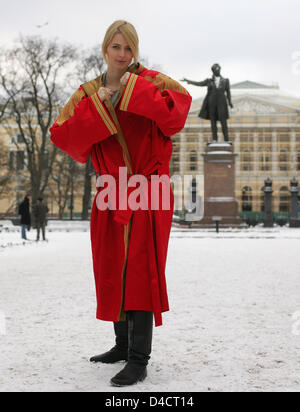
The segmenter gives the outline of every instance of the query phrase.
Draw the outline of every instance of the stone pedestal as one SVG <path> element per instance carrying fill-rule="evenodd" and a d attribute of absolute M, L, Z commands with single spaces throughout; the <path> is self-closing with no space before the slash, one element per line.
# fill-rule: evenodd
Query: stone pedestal
<path fill-rule="evenodd" d="M 217 142 L 207 144 L 206 152 L 203 154 L 204 160 L 204 218 L 199 222 L 199 226 L 204 227 L 216 227 L 216 218 L 221 218 L 220 223 L 220 227 L 247 227 L 238 216 L 238 203 L 235 197 L 235 159 L 237 155 L 233 153 L 233 147 L 230 143 L 224 142 Z"/>

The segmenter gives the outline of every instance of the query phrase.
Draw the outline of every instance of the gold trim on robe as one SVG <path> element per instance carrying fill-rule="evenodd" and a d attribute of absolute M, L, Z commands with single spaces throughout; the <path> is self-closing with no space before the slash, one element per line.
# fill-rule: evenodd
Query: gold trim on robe
<path fill-rule="evenodd" d="M 122 148 L 124 161 L 129 173 L 129 174 L 133 174 L 132 166 L 130 157 L 126 142 L 119 123 L 115 112 L 114 107 L 110 101 L 105 101 L 104 103 L 109 113 L 117 128 L 117 131 L 113 134 L 118 141 Z M 81 86 L 84 90 L 87 95 L 91 96 L 97 93 L 100 87 L 103 87 L 103 84 L 102 80 L 103 74 L 96 79 L 82 85 Z M 123 86 L 120 90 L 120 98 L 121 98 L 124 88 Z"/>
<path fill-rule="evenodd" d="M 134 88 L 135 85 L 139 75 L 131 74 L 128 80 L 123 97 L 121 101 L 120 108 L 120 110 L 125 111 L 127 111 L 131 96 L 133 92 Z"/>
<path fill-rule="evenodd" d="M 161 74 L 157 74 L 153 79 L 151 76 L 145 76 L 144 79 L 154 84 L 157 89 L 161 92 L 165 90 L 170 90 L 179 92 L 188 95 L 187 90 L 177 82 L 165 75 Z M 128 107 L 138 76 L 135 74 L 131 74 L 126 85 L 124 94 L 122 98 L 120 106 L 120 110 L 124 111 L 128 111 Z"/>
<path fill-rule="evenodd" d="M 153 78 L 149 76 L 145 76 L 145 79 L 152 83 L 157 87 L 159 91 L 168 90 L 176 91 L 184 94 L 188 95 L 188 93 L 186 89 L 177 82 L 174 80 L 165 75 L 160 73 Z"/>
<path fill-rule="evenodd" d="M 108 129 L 112 135 L 119 133 L 115 125 L 109 116 L 104 107 L 97 93 L 96 93 L 90 96 L 98 112 L 105 124 Z"/>
<path fill-rule="evenodd" d="M 75 108 L 80 102 L 85 95 L 84 91 L 82 90 L 77 90 L 71 97 L 67 104 L 65 106 L 61 111 L 56 121 L 56 122 L 59 125 L 57 126 L 61 126 L 69 119 L 74 116 L 74 112 Z"/>

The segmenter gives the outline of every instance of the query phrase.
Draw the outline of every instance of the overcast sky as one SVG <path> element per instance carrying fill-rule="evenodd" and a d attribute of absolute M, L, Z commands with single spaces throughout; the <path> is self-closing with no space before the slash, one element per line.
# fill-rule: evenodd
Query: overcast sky
<path fill-rule="evenodd" d="M 58 37 L 76 44 L 89 47 L 102 42 L 107 27 L 116 19 L 126 19 L 136 26 L 140 39 L 141 56 L 147 57 L 152 64 L 160 65 L 163 72 L 178 80 L 184 77 L 199 81 L 211 76 L 210 66 L 217 61 L 222 67 L 222 76 L 230 78 L 231 83 L 247 80 L 259 82 L 278 82 L 281 89 L 300 96 L 300 0 L 172 0 L 28 0 L 0 0 L 0 43 L 9 44 L 21 33 L 26 35 L 33 34 L 40 34 L 47 37 Z M 191 86 L 189 90 L 195 99 L 201 95 L 205 90 Z M 50 24 L 41 28 L 36 27 L 46 22 Z"/>

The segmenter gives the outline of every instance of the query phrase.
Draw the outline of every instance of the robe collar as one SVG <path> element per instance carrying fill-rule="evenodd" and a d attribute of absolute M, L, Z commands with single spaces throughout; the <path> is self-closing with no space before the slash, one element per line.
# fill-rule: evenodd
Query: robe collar
<path fill-rule="evenodd" d="M 103 87 L 103 83 L 102 81 L 103 77 L 103 73 L 95 79 L 91 81 L 85 83 L 81 85 L 81 86 L 88 97 L 92 95 L 98 91 L 100 87 Z M 127 71 L 138 75 L 139 74 L 143 71 L 144 67 L 139 63 L 135 64 L 133 64 L 128 67 Z M 120 97 L 122 96 L 123 92 L 124 91 L 120 89 Z M 117 103 L 120 100 L 118 99 Z"/>
<path fill-rule="evenodd" d="M 117 140 L 122 148 L 124 161 L 128 171 L 129 175 L 133 175 L 133 168 L 129 152 L 125 138 L 117 117 L 115 110 L 116 107 L 123 95 L 126 86 L 121 86 L 118 98 L 113 105 L 111 101 L 106 101 L 105 105 L 117 127 L 118 133 L 114 135 Z M 81 86 L 87 96 L 90 96 L 98 92 L 99 88 L 103 86 L 103 73 L 95 79 L 86 83 L 82 84 Z M 127 71 L 136 74 L 140 74 L 145 68 L 139 63 L 136 64 L 133 64 L 128 67 Z"/>

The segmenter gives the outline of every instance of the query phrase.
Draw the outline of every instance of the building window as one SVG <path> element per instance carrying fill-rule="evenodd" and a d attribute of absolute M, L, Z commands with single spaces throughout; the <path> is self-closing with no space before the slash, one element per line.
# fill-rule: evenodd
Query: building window
<path fill-rule="evenodd" d="M 261 150 L 259 154 L 259 170 L 262 171 L 270 171 L 271 169 L 271 153 L 269 149 L 264 148 L 264 149 Z"/>
<path fill-rule="evenodd" d="M 281 149 L 279 155 L 279 170 L 282 171 L 288 171 L 289 169 L 289 154 L 287 149 Z"/>
<path fill-rule="evenodd" d="M 178 173 L 180 172 L 180 165 L 179 154 L 175 153 L 177 154 L 173 154 L 171 164 L 171 174 Z"/>
<path fill-rule="evenodd" d="M 280 198 L 279 211 L 282 212 L 289 212 L 290 206 L 290 193 L 288 187 L 284 186 L 280 188 Z"/>
<path fill-rule="evenodd" d="M 290 141 L 290 136 L 287 134 L 280 134 L 279 137 L 278 141 L 282 143 L 289 143 Z"/>
<path fill-rule="evenodd" d="M 8 167 L 9 165 L 9 170 L 12 171 L 24 170 L 25 162 L 25 155 L 24 151 L 17 150 L 19 151 L 10 151 L 9 154 L 9 162 Z"/>
<path fill-rule="evenodd" d="M 240 137 L 240 142 L 243 143 L 249 143 L 253 141 L 253 138 L 250 132 L 241 132 Z"/>
<path fill-rule="evenodd" d="M 272 141 L 272 134 L 267 132 L 261 132 L 263 133 L 259 133 L 258 138 L 259 136 L 259 142 L 262 143 L 271 143 Z"/>
<path fill-rule="evenodd" d="M 23 136 L 21 135 L 16 135 L 12 137 L 11 138 L 11 143 L 14 144 L 23 144 L 24 142 Z"/>
<path fill-rule="evenodd" d="M 244 186 L 242 190 L 242 210 L 243 212 L 252 211 L 253 207 L 252 206 L 253 197 L 252 192 L 252 188 L 248 186 Z"/>
<path fill-rule="evenodd" d="M 244 171 L 252 171 L 253 169 L 253 156 L 249 149 L 244 149 L 241 154 L 241 170 Z"/>
<path fill-rule="evenodd" d="M 197 152 L 194 150 L 193 149 L 190 153 L 190 159 L 189 157 L 190 163 L 190 170 L 192 171 L 196 171 L 197 169 Z"/>

